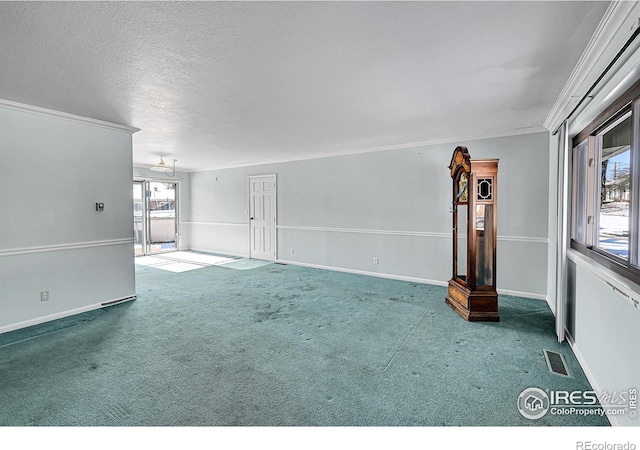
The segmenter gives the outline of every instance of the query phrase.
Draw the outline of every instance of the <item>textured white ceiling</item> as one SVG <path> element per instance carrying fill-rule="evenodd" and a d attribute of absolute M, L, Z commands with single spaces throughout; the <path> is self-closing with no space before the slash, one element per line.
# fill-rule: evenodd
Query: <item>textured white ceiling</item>
<path fill-rule="evenodd" d="M 432 142 L 541 131 L 542 125 L 608 6 L 608 2 L 505 2 L 424 2 L 0 2 L 0 98 L 140 128 L 134 136 L 134 163 L 153 164 L 161 156 L 178 159 L 178 170 L 197 170 L 400 146 L 416 142 Z"/>

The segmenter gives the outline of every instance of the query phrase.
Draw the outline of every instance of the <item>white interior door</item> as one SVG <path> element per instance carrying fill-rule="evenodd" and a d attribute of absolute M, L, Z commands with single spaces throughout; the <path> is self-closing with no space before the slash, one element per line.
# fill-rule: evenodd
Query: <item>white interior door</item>
<path fill-rule="evenodd" d="M 257 176 L 249 176 L 250 204 L 250 258 L 272 261 L 276 260 L 276 174 L 271 175 Z"/>

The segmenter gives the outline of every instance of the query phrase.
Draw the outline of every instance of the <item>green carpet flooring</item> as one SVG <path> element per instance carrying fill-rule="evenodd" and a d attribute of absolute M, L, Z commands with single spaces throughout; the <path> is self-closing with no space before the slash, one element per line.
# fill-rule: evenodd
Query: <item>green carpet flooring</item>
<path fill-rule="evenodd" d="M 591 389 L 568 344 L 556 342 L 553 316 L 544 301 L 500 296 L 500 323 L 467 323 L 445 304 L 446 288 L 293 266 L 270 264 L 244 271 L 214 265 L 177 274 L 146 266 L 136 266 L 137 300 L 61 320 L 0 335 L 0 426 L 533 426 L 609 426 L 607 418 L 547 415 L 535 421 L 523 417 L 515 407 L 519 394 L 528 387 L 567 391 Z M 560 352 L 566 358 L 572 377 L 564 377 L 548 372 L 542 349 Z"/>

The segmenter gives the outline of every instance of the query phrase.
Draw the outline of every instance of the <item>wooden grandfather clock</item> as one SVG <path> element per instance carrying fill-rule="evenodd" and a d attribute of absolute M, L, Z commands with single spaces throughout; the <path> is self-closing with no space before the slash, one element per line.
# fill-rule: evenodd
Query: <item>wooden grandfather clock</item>
<path fill-rule="evenodd" d="M 447 303 L 464 318 L 469 321 L 499 321 L 498 302 L 498 295 L 496 291 L 497 198 L 497 185 L 498 159 L 471 160 L 466 147 L 459 146 L 454 151 L 449 168 L 453 183 L 453 225 L 452 229 L 453 245 L 453 275 L 448 285 Z"/>

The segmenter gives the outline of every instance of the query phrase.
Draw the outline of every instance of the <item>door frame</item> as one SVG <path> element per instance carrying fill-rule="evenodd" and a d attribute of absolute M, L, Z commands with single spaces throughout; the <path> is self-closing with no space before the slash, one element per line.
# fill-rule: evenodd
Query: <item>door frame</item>
<path fill-rule="evenodd" d="M 273 257 L 272 261 L 275 262 L 277 258 L 278 249 L 277 244 L 277 225 L 278 221 L 277 216 L 277 173 L 268 173 L 270 174 L 252 175 L 248 176 L 247 183 L 247 190 L 248 198 L 247 196 L 248 206 L 247 214 L 248 220 L 248 254 L 250 259 L 252 259 L 252 244 L 251 213 L 251 179 L 271 177 L 273 181 L 274 185 L 273 207 L 274 223 L 272 236 L 274 249 Z"/>
<path fill-rule="evenodd" d="M 141 183 L 143 191 L 143 218 L 144 240 L 142 248 L 142 256 L 146 256 L 164 253 L 179 251 L 180 249 L 181 226 L 180 219 L 180 181 L 176 180 L 157 178 L 152 177 L 148 178 L 134 178 L 132 183 Z M 175 215 L 174 219 L 175 223 L 175 249 L 171 249 L 158 252 L 151 252 L 150 249 L 150 218 L 150 200 L 147 196 L 149 185 L 154 182 L 165 183 L 171 183 L 175 184 Z"/>
<path fill-rule="evenodd" d="M 140 241 L 141 249 L 141 253 L 138 255 L 134 248 L 134 256 L 145 256 L 148 255 L 147 222 L 148 224 L 147 213 L 146 188 L 146 182 L 143 180 L 133 180 L 133 185 L 135 186 L 139 185 L 141 193 L 140 206 L 141 204 L 141 237 Z M 134 227 L 136 222 L 135 209 L 135 199 L 133 199 L 134 203 L 134 209 L 133 207 L 134 217 Z M 134 236 L 134 246 L 136 241 Z M 136 232 L 135 227 L 133 232 Z"/>

